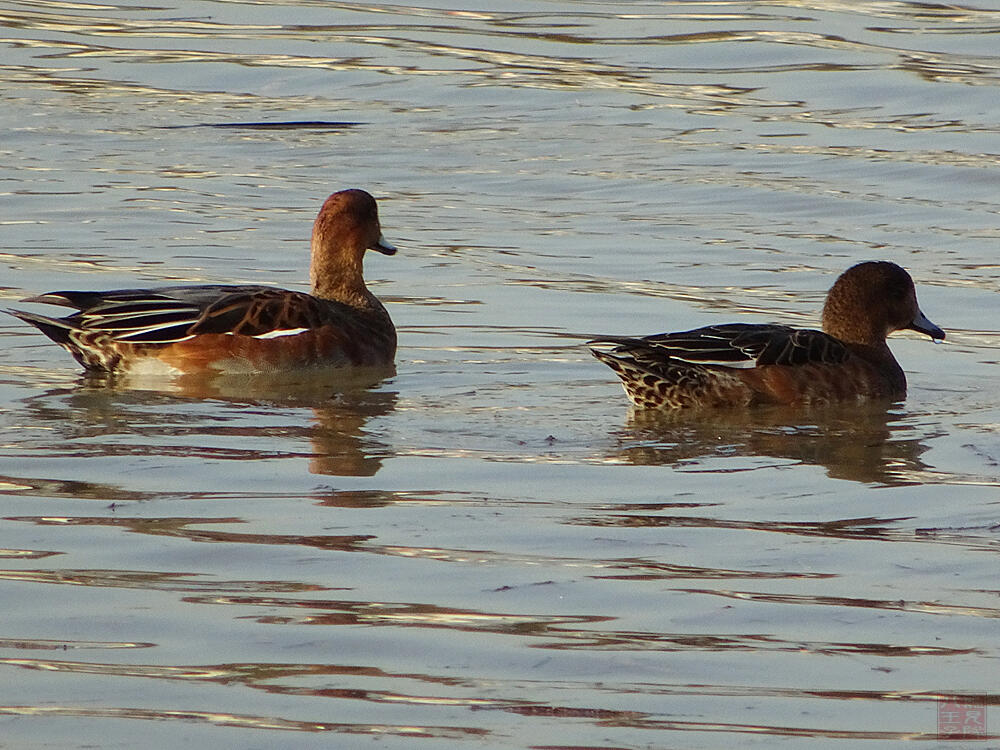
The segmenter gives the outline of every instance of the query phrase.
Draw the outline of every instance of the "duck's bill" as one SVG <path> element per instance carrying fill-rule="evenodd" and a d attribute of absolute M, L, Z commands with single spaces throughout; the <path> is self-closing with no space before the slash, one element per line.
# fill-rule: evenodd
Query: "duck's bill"
<path fill-rule="evenodd" d="M 370 248 L 386 255 L 393 255 L 397 252 L 397 248 L 386 240 L 381 234 L 376 243 Z"/>
<path fill-rule="evenodd" d="M 918 309 L 917 313 L 908 328 L 925 334 L 936 340 L 945 340 L 945 332 L 933 323 Z"/>

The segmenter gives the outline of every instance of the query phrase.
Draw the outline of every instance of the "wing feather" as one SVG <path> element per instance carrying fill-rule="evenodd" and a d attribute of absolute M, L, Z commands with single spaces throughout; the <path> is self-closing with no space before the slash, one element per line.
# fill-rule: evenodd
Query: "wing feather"
<path fill-rule="evenodd" d="M 341 330 L 345 339 L 363 335 L 367 321 L 359 321 L 356 308 L 331 300 L 322 300 L 308 294 L 269 287 L 203 285 L 191 287 L 166 287 L 99 292 L 62 291 L 45 294 L 25 301 L 74 307 L 78 311 L 64 318 L 48 318 L 28 313 L 24 314 L 25 319 L 36 322 L 44 320 L 75 335 L 99 336 L 126 343 L 167 344 L 186 340 L 200 334 L 225 334 L 272 338 L 295 335 L 326 326 Z"/>
<path fill-rule="evenodd" d="M 749 368 L 771 365 L 799 366 L 810 363 L 834 364 L 844 361 L 849 354 L 844 344 L 819 330 L 799 329 L 777 324 L 726 324 L 705 327 L 683 332 L 659 334 L 640 338 L 609 338 L 596 340 L 593 344 L 614 345 L 611 354 L 630 359 L 640 366 L 655 369 L 670 363 L 674 365 L 685 363 L 695 366 L 735 368 Z"/>

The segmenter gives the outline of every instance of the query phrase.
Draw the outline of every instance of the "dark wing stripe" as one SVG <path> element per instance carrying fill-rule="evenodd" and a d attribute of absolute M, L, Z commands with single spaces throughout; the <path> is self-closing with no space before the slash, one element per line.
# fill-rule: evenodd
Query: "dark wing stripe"
<path fill-rule="evenodd" d="M 148 312 L 186 310 L 191 311 L 197 314 L 199 308 L 187 302 L 166 300 L 144 300 L 140 301 L 109 301 L 85 309 L 82 314 L 87 315 L 118 315 L 123 316 L 133 314 L 139 314 Z"/>
<path fill-rule="evenodd" d="M 133 331 L 161 329 L 169 326 L 181 324 L 191 325 L 197 320 L 197 311 L 187 310 L 181 310 L 176 312 L 164 313 L 165 312 L 138 315 L 122 316 L 84 316 L 80 318 L 80 327 L 88 330 L 115 331 Z"/>
<path fill-rule="evenodd" d="M 125 338 L 140 335 L 146 332 L 152 333 L 157 332 L 159 337 L 163 332 L 175 328 L 182 330 L 186 336 L 193 322 L 189 317 L 172 320 L 168 319 L 154 321 L 147 319 L 136 321 L 131 325 L 121 324 L 102 326 L 88 326 L 82 330 L 106 333 L 116 338 Z"/>
<path fill-rule="evenodd" d="M 152 328 L 147 328 L 130 333 L 116 334 L 112 337 L 116 340 L 131 343 L 174 343 L 192 338 L 195 335 L 191 333 L 191 321 L 186 321 L 180 324 L 168 325 Z"/>
<path fill-rule="evenodd" d="M 137 303 L 145 303 L 157 305 L 169 305 L 174 304 L 178 301 L 167 295 L 156 293 L 149 290 L 124 290 L 116 292 L 96 292 L 72 291 L 52 292 L 23 300 L 27 302 L 57 305 L 75 308 L 82 311 L 99 310 L 109 306 Z"/>
<path fill-rule="evenodd" d="M 261 337 L 291 335 L 296 332 L 322 328 L 334 332 L 348 342 L 360 337 L 353 335 L 356 327 L 366 331 L 366 323 L 358 321 L 356 308 L 329 300 L 320 300 L 308 294 L 260 286 L 226 286 L 204 285 L 191 287 L 162 287 L 150 290 L 122 290 L 115 292 L 55 292 L 30 300 L 75 307 L 80 311 L 49 324 L 44 317 L 25 313 L 22 318 L 46 330 L 64 331 L 82 341 L 103 341 L 107 339 L 124 343 L 165 344 L 186 340 L 200 334 L 214 334 Z M 92 343 L 81 348 L 95 348 Z"/>
<path fill-rule="evenodd" d="M 191 338 L 190 328 L 196 323 L 200 313 L 200 309 L 187 302 L 153 294 L 137 295 L 123 295 L 119 298 L 107 297 L 72 318 L 82 331 L 107 334 L 115 340 L 132 343 L 171 343 Z"/>
<path fill-rule="evenodd" d="M 702 328 L 684 332 L 660 334 L 643 338 L 610 338 L 591 342 L 601 345 L 615 344 L 612 354 L 630 359 L 642 367 L 651 368 L 662 367 L 669 363 L 742 368 L 770 365 L 783 365 L 794 366 L 812 363 L 837 364 L 847 359 L 849 352 L 842 343 L 820 331 L 773 324 L 730 324 Z"/>

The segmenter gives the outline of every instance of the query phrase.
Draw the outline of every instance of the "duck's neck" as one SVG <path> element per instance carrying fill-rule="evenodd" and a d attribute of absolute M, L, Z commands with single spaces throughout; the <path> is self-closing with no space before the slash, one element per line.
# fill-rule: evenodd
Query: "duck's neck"
<path fill-rule="evenodd" d="M 822 327 L 824 331 L 842 342 L 857 356 L 874 365 L 886 380 L 893 395 L 906 394 L 906 380 L 904 372 L 893 355 L 886 341 L 888 332 L 884 323 L 870 318 L 860 321 L 855 318 L 850 326 L 841 325 L 844 316 L 828 302 L 823 311 Z"/>
<path fill-rule="evenodd" d="M 322 251 L 314 241 L 312 249 L 311 274 L 312 294 L 317 297 L 336 301 L 356 307 L 373 307 L 380 304 L 366 287 L 363 274 L 363 252 L 330 254 Z"/>
<path fill-rule="evenodd" d="M 874 348 L 886 347 L 885 341 L 889 331 L 884 321 L 877 320 L 873 317 L 862 317 L 845 314 L 850 311 L 842 311 L 834 300 L 828 299 L 822 313 L 822 327 L 823 331 L 845 343 L 857 344 Z M 847 325 L 844 321 L 851 321 Z"/>

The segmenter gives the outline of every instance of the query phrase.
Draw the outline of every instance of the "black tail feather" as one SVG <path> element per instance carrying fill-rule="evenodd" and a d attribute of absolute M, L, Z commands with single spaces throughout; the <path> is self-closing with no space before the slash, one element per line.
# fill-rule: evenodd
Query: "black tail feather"
<path fill-rule="evenodd" d="M 70 334 L 73 329 L 72 326 L 59 319 L 12 309 L 8 309 L 6 312 L 24 321 L 33 325 L 53 341 L 61 345 L 65 345 L 70 342 Z"/>

